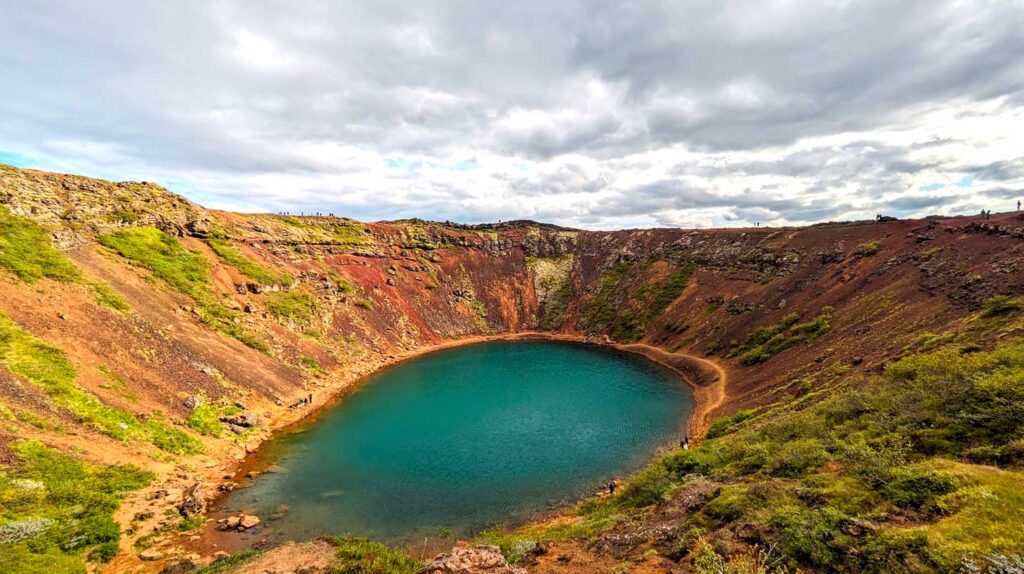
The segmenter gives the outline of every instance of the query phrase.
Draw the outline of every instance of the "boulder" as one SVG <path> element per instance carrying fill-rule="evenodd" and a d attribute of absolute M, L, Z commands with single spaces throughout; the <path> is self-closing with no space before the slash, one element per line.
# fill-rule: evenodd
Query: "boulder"
<path fill-rule="evenodd" d="M 146 561 L 154 561 L 161 560 L 164 554 L 154 548 L 150 548 L 143 551 L 138 555 L 141 560 Z"/>
<path fill-rule="evenodd" d="M 487 545 L 475 545 L 471 546 L 463 542 L 453 548 L 451 552 L 439 555 L 418 572 L 418 574 L 528 574 L 525 569 L 510 565 L 502 554 L 497 546 Z"/>
<path fill-rule="evenodd" d="M 864 537 L 873 534 L 877 531 L 877 526 L 868 521 L 856 518 L 847 518 L 840 521 L 839 526 L 840 531 L 850 536 L 858 537 Z"/>
<path fill-rule="evenodd" d="M 244 514 L 240 516 L 238 524 L 238 531 L 247 530 L 254 527 L 262 521 L 258 517 L 250 515 L 244 515 Z"/>
<path fill-rule="evenodd" d="M 203 514 L 205 511 L 205 495 L 203 486 L 201 482 L 197 481 L 185 490 L 182 495 L 182 500 L 178 507 L 179 512 L 183 517 L 187 518 Z"/>

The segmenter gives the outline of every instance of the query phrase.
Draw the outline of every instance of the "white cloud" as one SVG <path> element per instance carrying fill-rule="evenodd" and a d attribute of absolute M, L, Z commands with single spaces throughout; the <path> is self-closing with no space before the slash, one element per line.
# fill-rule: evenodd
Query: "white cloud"
<path fill-rule="evenodd" d="M 1017 3 L 945 2 L 924 4 L 869 1 L 846 3 L 726 1 L 715 3 L 648 0 L 616 3 L 546 2 L 339 3 L 187 2 L 170 6 L 98 1 L 15 4 L 0 22 L 0 76 L 6 91 L 0 107 L 0 160 L 112 178 L 158 180 L 212 207 L 245 210 L 328 212 L 371 220 L 410 217 L 478 221 L 526 217 L 588 228 L 781 224 L 870 217 L 879 212 L 910 216 L 1011 208 L 1024 187 L 1024 7 Z"/>

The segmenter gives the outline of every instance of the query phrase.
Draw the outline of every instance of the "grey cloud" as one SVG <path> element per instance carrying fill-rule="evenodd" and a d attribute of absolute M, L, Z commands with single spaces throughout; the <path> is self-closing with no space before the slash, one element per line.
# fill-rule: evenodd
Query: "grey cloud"
<path fill-rule="evenodd" d="M 962 169 L 967 172 L 973 173 L 978 180 L 1001 182 L 1024 178 L 1024 158 L 1018 158 L 1013 160 L 1003 160 L 983 165 L 966 166 Z"/>
<path fill-rule="evenodd" d="M 67 162 L 106 177 L 173 180 L 217 187 L 197 191 L 222 203 L 336 212 L 359 217 L 508 218 L 526 215 L 604 225 L 644 216 L 657 222 L 665 210 L 713 210 L 720 219 L 810 221 L 856 211 L 822 196 L 854 183 L 861 205 L 909 192 L 914 177 L 925 172 L 974 172 L 978 181 L 1000 182 L 1008 188 L 1024 176 L 1024 158 L 1003 158 L 975 165 L 926 153 L 964 137 L 936 128 L 931 140 L 903 145 L 873 141 L 797 150 L 774 162 L 747 160 L 743 153 L 844 132 L 910 128 L 932 111 L 995 100 L 1003 102 L 993 113 L 1018 114 L 1024 106 L 1024 5 L 1012 2 L 892 2 L 877 0 L 849 3 L 639 0 L 627 2 L 474 1 L 293 3 L 221 1 L 160 3 L 115 0 L 10 3 L 0 21 L 0 152 L 39 156 L 51 164 Z M 395 156 L 414 164 L 449 164 L 467 156 L 505 160 L 471 165 L 480 180 L 424 179 L 417 169 L 397 176 L 383 161 Z M 711 193 L 719 181 L 765 175 L 787 179 L 738 194 Z M 703 153 L 715 161 L 675 160 L 675 168 L 644 154 L 665 150 Z M 497 185 L 490 200 L 476 196 L 483 175 Z M 920 199 L 908 194 L 901 209 L 924 209 Z M 521 173 L 508 165 L 528 157 L 534 167 Z M 562 196 L 566 200 L 541 206 L 534 200 Z M 246 188 L 252 181 L 270 182 L 255 193 Z"/>

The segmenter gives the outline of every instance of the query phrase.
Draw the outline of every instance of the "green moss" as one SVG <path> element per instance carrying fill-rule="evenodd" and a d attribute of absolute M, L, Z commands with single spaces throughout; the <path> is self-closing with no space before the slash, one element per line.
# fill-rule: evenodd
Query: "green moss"
<path fill-rule="evenodd" d="M 258 284 L 266 286 L 273 285 L 287 286 L 292 284 L 294 280 L 290 275 L 284 272 L 279 272 L 259 264 L 245 256 L 228 241 L 223 239 L 210 238 L 205 241 L 223 262 L 234 267 Z"/>
<path fill-rule="evenodd" d="M 861 244 L 858 248 L 858 253 L 865 257 L 870 257 L 875 255 L 881 250 L 882 246 L 881 242 L 877 241 L 870 241 Z"/>
<path fill-rule="evenodd" d="M 153 479 L 152 474 L 132 466 L 97 466 L 76 459 L 33 441 L 20 441 L 10 445 L 18 460 L 14 466 L 1 467 L 0 476 L 0 538 L 8 541 L 0 555 L 0 572 L 35 572 L 32 567 L 45 564 L 47 572 L 82 572 L 80 557 L 85 556 L 94 561 L 107 561 L 117 553 L 121 529 L 113 517 L 123 493 L 144 487 Z"/>
<path fill-rule="evenodd" d="M 220 414 L 219 410 L 216 406 L 204 401 L 193 409 L 186 421 L 187 425 L 204 435 L 219 437 L 223 434 L 224 429 L 219 420 Z"/>
<path fill-rule="evenodd" d="M 567 308 L 572 296 L 572 286 L 570 281 L 565 280 L 551 296 L 544 308 L 540 323 L 542 329 L 547 330 L 553 330 L 556 326 Z"/>
<path fill-rule="evenodd" d="M 1018 298 L 1013 298 L 1003 295 L 997 295 L 985 300 L 982 307 L 981 317 L 986 318 L 1000 317 L 1018 313 L 1024 309 L 1024 301 Z"/>
<path fill-rule="evenodd" d="M 307 325 L 311 322 L 313 315 L 313 300 L 310 295 L 297 291 L 281 291 L 267 294 L 265 301 L 268 309 L 271 313 L 280 319 L 291 321 L 303 325 Z"/>
<path fill-rule="evenodd" d="M 0 206 L 0 266 L 24 281 L 31 283 L 43 278 L 64 282 L 82 282 L 83 278 L 78 268 L 61 252 L 53 247 L 48 231 L 29 219 L 13 215 L 6 207 Z"/>
<path fill-rule="evenodd" d="M 760 327 L 742 343 L 731 350 L 727 357 L 742 356 L 742 364 L 751 365 L 762 363 L 768 360 L 773 356 L 800 343 L 818 338 L 828 332 L 831 328 L 830 320 L 832 311 L 832 307 L 823 307 L 820 314 L 808 322 L 798 323 L 800 316 L 795 313 L 789 314 L 779 323 L 770 327 Z"/>
<path fill-rule="evenodd" d="M 397 550 L 388 547 L 380 543 L 361 538 L 344 537 L 331 540 L 337 548 L 335 555 L 338 565 L 336 571 L 340 574 L 414 574 L 423 566 L 420 562 Z"/>
<path fill-rule="evenodd" d="M 209 264 L 200 254 L 186 249 L 171 235 L 152 227 L 142 227 L 121 230 L 100 236 L 99 240 L 101 244 L 113 250 L 130 261 L 148 269 L 158 278 L 165 282 L 176 291 L 189 295 L 198 300 L 209 297 Z"/>
<path fill-rule="evenodd" d="M 182 519 L 177 525 L 176 529 L 181 532 L 191 531 L 200 529 L 206 524 L 207 520 L 206 516 L 202 515 L 196 515 Z"/>
<path fill-rule="evenodd" d="M 23 281 L 33 283 L 42 278 L 68 283 L 76 283 L 89 286 L 93 291 L 97 303 L 118 311 L 128 311 L 129 307 L 126 301 L 106 284 L 87 280 L 69 258 L 62 252 L 53 247 L 49 234 L 45 229 L 30 219 L 14 216 L 6 207 L 0 206 L 0 267 L 10 272 Z"/>
<path fill-rule="evenodd" d="M 157 418 L 152 418 L 141 424 L 130 412 L 106 405 L 95 396 L 75 385 L 76 370 L 60 349 L 46 344 L 25 331 L 0 312 L 0 362 L 12 373 L 43 389 L 56 404 L 66 409 L 79 418 L 82 423 L 118 440 L 141 440 L 149 442 L 161 449 L 180 454 L 198 452 L 200 448 L 198 441 L 179 430 L 171 428 Z"/>
<path fill-rule="evenodd" d="M 474 314 L 474 320 L 478 328 L 485 329 L 488 327 L 488 317 L 486 308 L 482 302 L 476 299 L 466 300 L 464 302 Z"/>
<path fill-rule="evenodd" d="M 103 283 L 94 282 L 87 283 L 94 292 L 95 299 L 98 304 L 120 312 L 126 312 L 130 311 L 130 307 L 127 301 L 119 294 L 107 285 Z"/>
<path fill-rule="evenodd" d="M 308 355 L 303 355 L 299 357 L 299 362 L 302 367 L 311 373 L 318 374 L 323 373 L 322 368 L 317 357 Z"/>
<path fill-rule="evenodd" d="M 196 302 L 201 320 L 213 329 L 232 337 L 261 352 L 269 352 L 269 347 L 261 340 L 238 325 L 240 314 L 220 303 L 210 284 L 209 277 L 210 266 L 200 253 L 186 249 L 172 236 L 153 227 L 143 227 L 119 230 L 99 237 L 100 243 L 116 252 L 134 264 L 150 270 L 156 278 L 161 280 L 174 290 L 190 297 Z"/>

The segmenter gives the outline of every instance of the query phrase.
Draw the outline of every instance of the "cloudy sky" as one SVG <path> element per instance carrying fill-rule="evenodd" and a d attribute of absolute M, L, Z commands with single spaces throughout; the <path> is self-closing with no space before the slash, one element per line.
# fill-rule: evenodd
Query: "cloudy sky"
<path fill-rule="evenodd" d="M 156 181 L 208 206 L 243 211 L 331 212 L 367 220 L 416 217 L 474 222 L 527 218 L 586 228 L 771 225 L 874 217 L 877 212 L 903 216 L 1009 210 L 1024 196 L 1024 1 L 600 1 L 518 0 L 309 2 L 78 0 L 73 2 L 0 0 L 0 162 L 110 178 Z"/>

